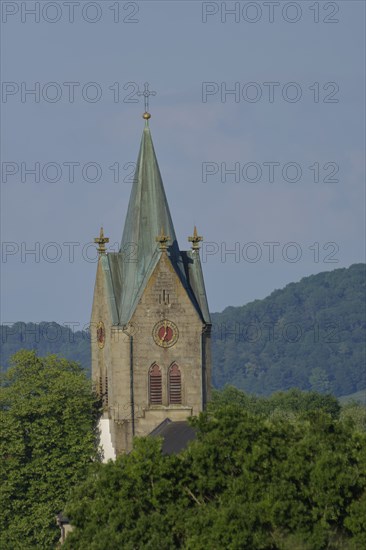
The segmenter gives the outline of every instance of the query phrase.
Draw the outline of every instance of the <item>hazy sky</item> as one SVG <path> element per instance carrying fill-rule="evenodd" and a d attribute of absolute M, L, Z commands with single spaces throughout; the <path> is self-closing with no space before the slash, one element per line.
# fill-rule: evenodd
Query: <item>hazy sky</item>
<path fill-rule="evenodd" d="M 114 0 L 62 2 L 2 2 L 1 236 L 2 241 L 1 322 L 52 320 L 85 324 L 90 317 L 96 267 L 95 250 L 90 244 L 102 225 L 114 251 L 120 242 L 131 186 L 130 175 L 137 157 L 143 126 L 143 102 L 136 92 L 147 81 L 157 95 L 151 98 L 151 131 L 180 247 L 186 250 L 195 223 L 204 238 L 202 257 L 210 311 L 219 311 L 229 305 L 242 305 L 308 275 L 365 261 L 364 142 L 364 81 L 365 5 L 364 1 L 312 2 L 238 2 L 160 1 L 119 2 Z"/>

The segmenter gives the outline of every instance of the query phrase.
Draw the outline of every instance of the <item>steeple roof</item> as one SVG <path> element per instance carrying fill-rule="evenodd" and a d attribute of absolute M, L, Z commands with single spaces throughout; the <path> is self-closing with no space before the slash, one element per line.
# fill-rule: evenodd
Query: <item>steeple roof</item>
<path fill-rule="evenodd" d="M 146 270 L 157 247 L 156 237 L 164 230 L 165 234 L 169 236 L 169 247 L 170 255 L 179 256 L 179 250 L 174 228 L 169 209 L 148 123 L 146 123 L 143 134 L 127 214 L 124 227 L 120 251 L 129 253 L 133 250 L 137 258 L 134 269 L 137 279 L 137 284 L 141 283 Z"/>
<path fill-rule="evenodd" d="M 185 276 L 174 228 L 152 140 L 150 129 L 147 120 L 142 137 L 130 199 L 122 237 L 120 252 L 123 258 L 123 293 L 121 311 L 129 317 L 129 313 L 146 280 L 146 276 L 156 264 L 159 255 L 157 252 L 158 246 L 156 238 L 163 231 L 169 238 L 168 253 L 173 263 L 181 276 Z"/>
<path fill-rule="evenodd" d="M 128 323 L 152 273 L 158 262 L 162 253 L 167 254 L 178 276 L 191 299 L 193 304 L 204 321 L 210 322 L 198 252 L 196 261 L 188 257 L 186 253 L 180 252 L 153 144 L 150 130 L 147 120 L 142 137 L 132 189 L 119 252 L 115 253 L 108 253 L 102 263 L 104 272 L 109 280 L 111 307 L 114 312 L 114 323 L 123 325 Z M 166 253 L 161 250 L 156 238 L 163 233 L 169 237 Z M 194 279 L 194 285 L 190 283 L 190 278 Z M 198 285 L 203 288 L 193 288 Z M 196 269 L 198 273 L 194 275 Z"/>

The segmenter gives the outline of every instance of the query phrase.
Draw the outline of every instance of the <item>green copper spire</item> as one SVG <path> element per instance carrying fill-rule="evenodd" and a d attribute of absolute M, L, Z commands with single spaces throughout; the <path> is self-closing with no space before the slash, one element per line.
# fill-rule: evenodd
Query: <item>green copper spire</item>
<path fill-rule="evenodd" d="M 187 252 L 179 250 L 175 232 L 148 124 L 149 114 L 146 110 L 143 117 L 145 122 L 132 189 L 119 252 L 111 252 L 100 254 L 101 266 L 106 278 L 107 297 L 114 325 L 124 326 L 129 323 L 154 270 L 162 256 L 169 260 L 198 313 L 204 322 L 210 323 L 210 319 L 199 254 L 199 243 L 202 239 L 195 230 L 191 240 L 193 249 Z"/>
<path fill-rule="evenodd" d="M 184 272 L 174 228 L 151 136 L 149 126 L 145 125 L 143 132 L 141 144 L 123 233 L 120 251 L 123 258 L 123 269 L 122 278 L 124 287 L 121 312 L 123 316 L 129 317 L 135 299 L 140 290 L 154 256 L 161 251 L 156 239 L 161 233 L 162 227 L 169 238 L 169 243 L 166 248 L 172 262 L 183 277 Z"/>
<path fill-rule="evenodd" d="M 139 247 L 138 254 L 139 260 L 145 264 L 150 262 L 153 253 L 157 247 L 156 237 L 161 233 L 161 227 L 169 236 L 172 249 L 179 253 L 175 232 L 158 164 L 153 145 L 149 127 L 145 126 L 143 133 L 128 209 L 121 244 L 121 253 L 132 246 Z"/>

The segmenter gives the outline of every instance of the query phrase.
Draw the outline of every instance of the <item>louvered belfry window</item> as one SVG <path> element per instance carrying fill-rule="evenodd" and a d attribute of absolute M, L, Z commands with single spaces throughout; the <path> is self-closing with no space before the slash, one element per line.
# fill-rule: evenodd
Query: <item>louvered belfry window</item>
<path fill-rule="evenodd" d="M 151 404 L 155 405 L 162 404 L 162 377 L 160 368 L 156 363 L 150 368 L 149 375 L 149 399 Z"/>
<path fill-rule="evenodd" d="M 169 404 L 181 404 L 182 402 L 181 374 L 179 367 L 174 363 L 169 370 Z"/>

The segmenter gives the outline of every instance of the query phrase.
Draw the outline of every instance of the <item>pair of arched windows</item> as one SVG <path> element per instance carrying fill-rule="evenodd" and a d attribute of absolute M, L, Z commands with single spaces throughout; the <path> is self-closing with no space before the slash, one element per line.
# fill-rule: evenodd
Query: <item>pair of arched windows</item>
<path fill-rule="evenodd" d="M 168 373 L 168 400 L 169 404 L 182 404 L 182 394 L 181 373 L 177 364 L 173 363 L 170 367 Z M 149 404 L 158 405 L 162 404 L 162 377 L 161 368 L 156 363 L 151 366 L 149 373 Z"/>

